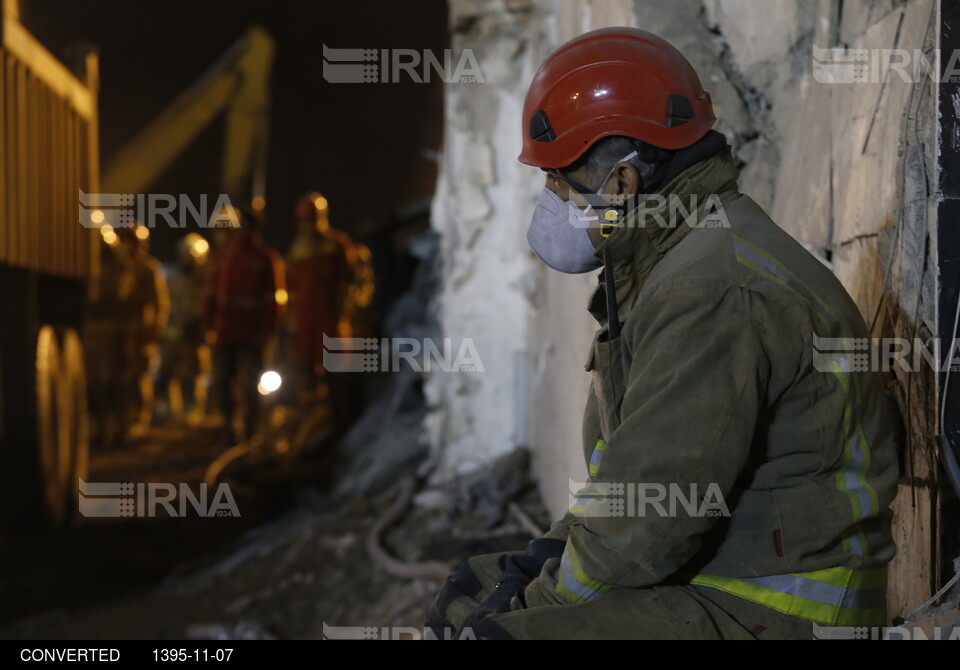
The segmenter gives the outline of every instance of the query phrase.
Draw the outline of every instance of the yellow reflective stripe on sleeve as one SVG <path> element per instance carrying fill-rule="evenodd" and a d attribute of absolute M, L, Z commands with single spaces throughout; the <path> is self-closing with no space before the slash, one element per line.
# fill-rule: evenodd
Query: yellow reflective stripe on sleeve
<path fill-rule="evenodd" d="M 603 439 L 599 439 L 596 444 L 588 465 L 588 472 L 591 477 L 597 476 L 596 475 L 606 447 L 606 443 Z"/>
<path fill-rule="evenodd" d="M 611 585 L 589 577 L 584 571 L 571 541 L 568 540 L 561 562 L 556 590 L 563 597 L 573 603 L 586 602 L 613 589 Z"/>

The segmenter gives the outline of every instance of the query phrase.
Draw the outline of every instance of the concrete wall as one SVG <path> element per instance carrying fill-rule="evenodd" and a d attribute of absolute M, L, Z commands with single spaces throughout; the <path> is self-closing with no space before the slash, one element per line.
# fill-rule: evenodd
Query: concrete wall
<path fill-rule="evenodd" d="M 441 321 L 448 337 L 472 337 L 485 370 L 482 374 L 433 374 L 426 387 L 428 401 L 436 408 L 426 425 L 431 444 L 443 454 L 443 473 L 467 471 L 481 461 L 522 445 L 532 446 L 535 455 L 534 466 L 551 509 L 558 515 L 567 507 L 568 476 L 585 481 L 579 424 L 590 378 L 582 369 L 595 325 L 585 308 L 595 280 L 592 276 L 569 277 L 547 270 L 531 253 L 524 237 L 544 177 L 540 171 L 517 162 L 521 141 L 521 112 L 526 89 L 540 63 L 561 43 L 595 27 L 633 22 L 630 2 L 505 2 L 501 0 L 451 1 L 450 7 L 454 49 L 473 49 L 486 83 L 449 85 L 446 100 L 446 134 L 432 223 L 443 236 L 444 288 L 438 302 Z"/>
<path fill-rule="evenodd" d="M 936 260 L 927 252 L 935 247 L 935 182 L 937 81 L 927 76 L 902 78 L 896 71 L 883 76 L 882 63 L 899 60 L 900 55 L 885 59 L 880 49 L 900 49 L 909 54 L 911 76 L 920 54 L 935 64 L 937 2 L 925 0 L 902 3 L 890 0 L 771 2 L 767 12 L 757 11 L 758 3 L 741 0 L 707 0 L 703 16 L 721 44 L 720 56 L 728 77 L 742 91 L 749 124 L 761 136 L 737 145 L 738 157 L 746 163 L 740 187 L 755 197 L 781 226 L 829 263 L 855 300 L 869 324 L 877 317 L 885 274 L 889 293 L 881 308 L 873 335 L 926 340 L 936 332 Z M 897 368 L 890 388 L 905 416 L 907 440 L 904 475 L 895 505 L 895 537 L 900 551 L 891 568 L 889 607 L 891 616 L 906 615 L 927 599 L 939 580 L 938 533 L 941 523 L 934 438 L 936 411 L 934 375 L 928 368 L 909 373 Z M 813 76 L 812 45 L 821 48 L 843 46 L 870 51 L 867 81 L 849 84 L 823 83 Z"/>
<path fill-rule="evenodd" d="M 444 238 L 443 259 L 446 284 L 437 304 L 441 323 L 451 337 L 473 337 L 487 372 L 476 374 L 432 375 L 426 392 L 435 409 L 427 423 L 432 446 L 442 454 L 443 472 L 458 471 L 524 443 L 532 448 L 543 493 L 557 516 L 567 507 L 568 480 L 584 481 L 579 422 L 590 377 L 582 369 L 595 324 L 585 309 L 594 276 L 569 277 L 547 270 L 529 253 L 524 235 L 543 176 L 518 162 L 522 127 L 520 113 L 526 89 L 538 65 L 557 45 L 582 32 L 607 25 L 633 25 L 658 33 L 675 44 L 691 61 L 713 97 L 721 131 L 729 137 L 742 168 L 741 186 L 781 225 L 834 269 L 871 323 L 878 306 L 888 257 L 893 253 L 887 284 L 891 291 L 876 332 L 910 337 L 935 333 L 934 262 L 926 255 L 934 201 L 928 178 L 934 171 L 936 86 L 931 78 L 906 83 L 895 72 L 885 83 L 827 84 L 813 77 L 813 45 L 922 50 L 932 59 L 936 38 L 936 0 L 656 0 L 575 2 L 571 0 L 450 0 L 453 48 L 473 48 L 487 83 L 449 85 L 446 95 L 446 137 L 432 223 Z M 913 440 L 914 467 L 896 503 L 898 539 L 902 548 L 891 593 L 891 616 L 920 604 L 937 578 L 934 550 L 938 503 L 933 481 L 933 385 L 930 376 L 921 373 L 890 380 L 902 407 L 913 396 L 907 429 Z"/>

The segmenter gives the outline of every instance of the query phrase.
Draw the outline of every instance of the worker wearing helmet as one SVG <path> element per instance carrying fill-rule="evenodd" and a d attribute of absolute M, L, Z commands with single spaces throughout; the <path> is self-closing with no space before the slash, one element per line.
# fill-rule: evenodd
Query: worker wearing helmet
<path fill-rule="evenodd" d="M 209 242 L 199 234 L 193 232 L 186 235 L 178 241 L 176 251 L 176 262 L 166 269 L 166 274 L 170 297 L 170 314 L 160 342 L 161 358 L 156 385 L 157 404 L 156 419 L 171 416 L 181 421 L 189 415 L 196 417 L 194 403 L 197 378 L 200 368 L 198 349 L 204 340 L 201 324 L 205 269 L 210 247 Z M 175 380 L 179 386 L 179 402 L 174 401 L 177 397 L 172 391 L 171 384 Z"/>
<path fill-rule="evenodd" d="M 308 394 L 314 390 L 318 374 L 322 371 L 323 335 L 336 338 L 350 335 L 341 331 L 341 319 L 355 261 L 355 248 L 347 235 L 330 227 L 328 201 L 321 193 L 311 192 L 301 197 L 296 206 L 295 213 L 298 233 L 287 256 L 288 282 L 291 291 L 293 343 L 294 353 L 306 377 Z M 332 403 L 339 405 L 339 387 L 335 380 L 327 379 Z M 340 420 L 343 408 L 337 405 L 334 409 L 335 418 Z"/>
<path fill-rule="evenodd" d="M 715 131 L 711 100 L 688 61 L 666 41 L 636 28 L 608 28 L 587 33 L 559 47 L 536 72 L 524 105 L 522 162 L 546 171 L 546 180 L 527 235 L 534 253 L 552 269 L 571 274 L 604 268 L 590 309 L 600 326 L 588 355 L 592 384 L 583 420 L 583 448 L 589 478 L 565 517 L 521 553 L 473 557 L 450 578 L 432 608 L 427 622 L 435 633 L 497 638 L 811 638 L 823 626 L 884 625 L 886 568 L 894 554 L 889 511 L 898 476 L 897 455 L 880 376 L 854 365 L 850 354 L 823 357 L 814 351 L 821 338 L 865 338 L 870 335 L 857 307 L 831 272 L 781 229 L 737 185 L 738 172 L 724 136 Z"/>
<path fill-rule="evenodd" d="M 238 208 L 236 214 L 239 225 L 226 247 L 218 251 L 212 268 L 206 279 L 207 287 L 203 302 L 203 325 L 212 335 L 209 339 L 214 342 L 214 384 L 217 398 L 226 423 L 222 438 L 224 444 L 237 443 L 239 437 L 234 429 L 235 404 L 233 391 L 235 383 L 239 385 L 244 404 L 242 438 L 248 442 L 255 437 L 258 426 L 259 406 L 257 386 L 264 362 L 265 349 L 275 330 L 278 317 L 277 292 L 278 286 L 277 253 L 260 238 L 261 221 L 258 214 L 248 208 Z"/>

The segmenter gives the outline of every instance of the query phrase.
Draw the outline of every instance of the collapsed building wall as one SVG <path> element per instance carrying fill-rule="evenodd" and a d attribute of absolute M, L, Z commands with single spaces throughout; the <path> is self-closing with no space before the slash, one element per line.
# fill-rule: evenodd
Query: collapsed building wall
<path fill-rule="evenodd" d="M 432 219 L 443 240 L 444 285 L 436 306 L 446 337 L 472 337 L 485 372 L 431 375 L 427 384 L 429 441 L 442 460 L 441 472 L 458 472 L 522 444 L 531 447 L 543 495 L 557 516 L 566 509 L 572 481 L 585 481 L 579 423 L 590 380 L 583 367 L 595 324 L 585 309 L 595 276 L 564 276 L 546 269 L 528 251 L 525 234 L 543 174 L 519 163 L 524 93 L 538 65 L 561 43 L 585 31 L 609 25 L 634 25 L 666 37 L 690 59 L 713 98 L 720 130 L 728 136 L 741 169 L 740 186 L 784 228 L 834 270 L 878 335 L 927 340 L 936 332 L 935 206 L 936 78 L 885 72 L 880 49 L 899 49 L 912 60 L 904 71 L 915 75 L 918 60 L 935 63 L 938 11 L 937 0 L 782 0 L 765 4 L 746 0 L 450 0 L 452 47 L 473 50 L 485 83 L 447 86 L 445 144 Z M 935 378 L 931 371 L 893 369 L 890 388 L 905 416 L 906 449 L 904 475 L 895 505 L 899 554 L 891 570 L 890 615 L 900 617 L 925 600 L 941 578 L 938 540 L 942 519 L 935 450 Z M 867 70 L 857 70 L 854 83 L 831 83 L 814 48 L 868 48 Z"/>
<path fill-rule="evenodd" d="M 630 3 L 512 2 L 481 0 L 450 3 L 453 49 L 472 49 L 485 82 L 449 85 L 445 101 L 446 123 L 440 175 L 432 215 L 433 226 L 441 233 L 444 285 L 437 304 L 445 337 L 472 339 L 485 370 L 481 373 L 433 374 L 425 387 L 428 402 L 435 407 L 427 422 L 429 442 L 443 454 L 441 464 L 448 474 L 464 471 L 491 457 L 525 444 L 536 449 L 535 469 L 551 509 L 558 514 L 567 507 L 568 476 L 585 481 L 578 426 L 589 383 L 582 366 L 594 328 L 585 308 L 595 280 L 591 276 L 569 277 L 548 271 L 533 256 L 524 237 L 543 179 L 542 172 L 519 163 L 521 112 L 527 86 L 540 64 L 557 45 L 593 27 L 633 22 Z"/>
<path fill-rule="evenodd" d="M 936 331 L 936 258 L 932 256 L 936 202 L 933 177 L 936 167 L 937 1 L 862 0 L 857 2 L 773 3 L 767 13 L 745 0 L 714 0 L 704 3 L 707 24 L 721 42 L 720 58 L 729 79 L 738 87 L 753 130 L 735 149 L 745 165 L 740 187 L 758 201 L 780 225 L 827 263 L 850 292 L 876 337 L 898 337 L 915 349 L 918 341 L 929 346 Z M 943 520 L 936 451 L 937 418 L 934 371 L 909 357 L 912 369 L 890 365 L 890 388 L 904 416 L 905 446 L 901 483 L 894 507 L 898 555 L 890 569 L 889 607 L 891 616 L 904 616 L 927 599 L 942 578 L 939 545 Z M 844 47 L 860 68 L 833 78 L 824 49 Z"/>

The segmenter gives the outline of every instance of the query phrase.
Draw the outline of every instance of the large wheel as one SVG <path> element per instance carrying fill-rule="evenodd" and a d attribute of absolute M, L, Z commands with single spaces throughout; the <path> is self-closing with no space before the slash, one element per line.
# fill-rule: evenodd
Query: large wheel
<path fill-rule="evenodd" d="M 38 430 L 38 447 L 45 506 L 55 522 L 59 522 L 65 505 L 65 490 L 64 481 L 68 465 L 60 448 L 60 436 L 61 410 L 63 403 L 59 398 L 62 391 L 60 380 L 60 349 L 54 329 L 49 326 L 43 326 L 38 333 L 36 352 L 36 391 Z"/>
<path fill-rule="evenodd" d="M 37 341 L 36 370 L 38 433 L 38 447 L 45 506 L 53 523 L 58 526 L 68 525 L 75 513 L 78 479 L 87 477 L 89 461 L 88 423 L 85 374 L 80 339 L 73 329 L 66 330 L 61 347 L 53 327 L 45 326 L 40 329 Z"/>
<path fill-rule="evenodd" d="M 69 459 L 68 476 L 66 483 L 66 502 L 63 522 L 68 523 L 74 518 L 76 511 L 79 479 L 87 479 L 89 471 L 89 419 L 87 399 L 87 386 L 81 340 L 74 329 L 68 329 L 64 335 L 61 362 L 61 370 L 65 392 L 59 396 L 65 405 L 61 414 L 66 419 L 60 425 L 61 452 L 66 451 Z"/>

